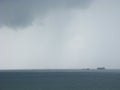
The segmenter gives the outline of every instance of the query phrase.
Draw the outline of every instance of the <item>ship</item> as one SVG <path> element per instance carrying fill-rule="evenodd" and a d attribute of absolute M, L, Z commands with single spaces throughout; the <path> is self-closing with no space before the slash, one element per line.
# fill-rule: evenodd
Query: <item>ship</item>
<path fill-rule="evenodd" d="M 98 67 L 97 70 L 105 70 L 105 67 Z"/>

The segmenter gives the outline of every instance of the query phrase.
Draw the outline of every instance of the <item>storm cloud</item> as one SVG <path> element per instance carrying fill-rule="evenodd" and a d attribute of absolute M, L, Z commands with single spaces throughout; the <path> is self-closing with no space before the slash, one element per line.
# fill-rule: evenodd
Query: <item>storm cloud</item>
<path fill-rule="evenodd" d="M 83 9 L 88 8 L 91 1 L 92 0 L 0 0 L 0 26 L 7 26 L 15 28 L 16 27 L 21 27 L 30 26 L 34 20 L 38 17 L 42 19 L 46 17 L 49 12 L 54 11 L 59 11 L 60 9 L 67 10 L 73 9 L 76 8 L 81 8 Z"/>
<path fill-rule="evenodd" d="M 120 1 L 118 0 L 93 0 L 95 1 L 87 0 L 0 0 L 0 58 L 0 69 L 68 69 L 91 68 L 101 67 L 105 66 L 107 68 L 112 68 L 116 69 L 120 68 L 120 34 L 119 36 L 120 30 Z"/>

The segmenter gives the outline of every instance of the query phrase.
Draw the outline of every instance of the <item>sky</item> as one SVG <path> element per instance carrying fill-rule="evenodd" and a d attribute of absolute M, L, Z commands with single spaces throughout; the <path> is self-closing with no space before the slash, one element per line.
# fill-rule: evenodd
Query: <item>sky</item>
<path fill-rule="evenodd" d="M 120 1 L 118 0 L 0 0 L 0 69 L 75 69 L 92 68 L 103 67 L 116 69 L 120 69 L 120 39 L 120 34 L 119 36 L 120 30 Z"/>

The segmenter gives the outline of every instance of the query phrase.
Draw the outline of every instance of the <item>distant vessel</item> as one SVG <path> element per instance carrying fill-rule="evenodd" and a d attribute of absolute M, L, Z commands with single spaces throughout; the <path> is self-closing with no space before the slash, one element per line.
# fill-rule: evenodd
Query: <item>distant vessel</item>
<path fill-rule="evenodd" d="M 105 70 L 105 67 L 98 67 L 97 70 Z"/>

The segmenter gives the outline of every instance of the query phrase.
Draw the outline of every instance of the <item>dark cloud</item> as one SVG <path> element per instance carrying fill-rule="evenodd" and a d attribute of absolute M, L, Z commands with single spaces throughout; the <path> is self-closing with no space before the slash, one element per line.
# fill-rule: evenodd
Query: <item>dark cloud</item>
<path fill-rule="evenodd" d="M 32 21 L 36 18 L 34 17 L 41 16 L 41 18 L 45 17 L 49 11 L 55 11 L 61 9 L 61 8 L 66 9 L 81 8 L 83 9 L 88 7 L 91 1 L 92 0 L 0 0 L 0 26 L 18 27 L 22 27 L 27 26 L 32 24 Z"/>

